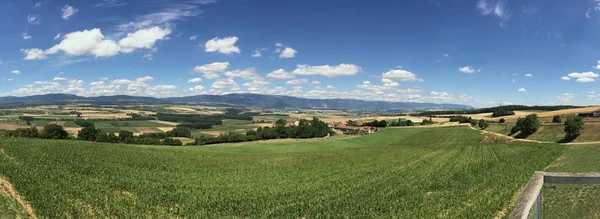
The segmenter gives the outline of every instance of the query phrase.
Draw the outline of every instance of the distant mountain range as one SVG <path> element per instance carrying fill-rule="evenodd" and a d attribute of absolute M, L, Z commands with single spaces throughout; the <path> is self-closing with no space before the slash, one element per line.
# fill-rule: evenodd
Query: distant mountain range
<path fill-rule="evenodd" d="M 122 95 L 110 96 L 86 97 L 69 94 L 50 94 L 19 97 L 12 96 L 0 97 L 0 105 L 29 104 L 85 103 L 104 104 L 191 104 L 217 106 L 240 106 L 247 107 L 280 108 L 315 109 L 336 109 L 359 110 L 372 110 L 376 111 L 397 110 L 426 109 L 434 108 L 447 109 L 459 109 L 472 108 L 471 106 L 456 104 L 444 104 L 404 102 L 369 101 L 350 99 L 311 99 L 287 96 L 252 94 L 241 94 L 214 95 L 201 95 L 182 97 L 159 98 Z"/>

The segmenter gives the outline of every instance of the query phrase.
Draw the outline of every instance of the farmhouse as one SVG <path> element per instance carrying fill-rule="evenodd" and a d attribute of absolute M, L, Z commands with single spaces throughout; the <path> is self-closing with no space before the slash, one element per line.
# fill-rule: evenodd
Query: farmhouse
<path fill-rule="evenodd" d="M 299 126 L 299 120 L 295 119 L 287 119 L 289 120 L 285 120 L 285 125 L 286 127 L 295 126 Z"/>
<path fill-rule="evenodd" d="M 377 130 L 377 128 L 372 126 L 365 126 L 361 128 L 361 131 L 365 133 L 372 134 L 370 133 L 375 133 Z"/>

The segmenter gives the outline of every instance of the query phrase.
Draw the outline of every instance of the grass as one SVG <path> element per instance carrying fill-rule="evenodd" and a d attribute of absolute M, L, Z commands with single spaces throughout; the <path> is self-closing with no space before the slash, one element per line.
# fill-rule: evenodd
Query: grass
<path fill-rule="evenodd" d="M 203 131 L 212 131 L 231 132 L 245 132 L 251 129 L 256 128 L 253 124 L 252 121 L 244 120 L 224 119 L 222 125 L 214 125 L 212 129 L 203 129 Z"/>
<path fill-rule="evenodd" d="M 39 217 L 62 218 L 68 217 L 165 218 L 183 217 L 198 218 L 237 218 L 241 217 L 274 218 L 322 217 L 331 218 L 355 217 L 360 218 L 435 218 L 440 217 L 463 218 L 491 218 L 510 208 L 510 201 L 536 170 L 541 170 L 564 152 L 565 146 L 522 142 L 481 144 L 482 134 L 463 126 L 431 129 L 385 129 L 376 134 L 353 138 L 268 143 L 256 142 L 237 147 L 189 147 L 137 146 L 75 141 L 62 141 L 31 139 L 0 139 L 0 147 L 4 152 L 0 157 L 0 171 L 32 205 Z"/>
<path fill-rule="evenodd" d="M 534 140 L 544 141 L 557 142 L 561 141 L 565 136 L 564 125 L 560 124 L 555 124 L 549 123 L 549 124 L 540 126 L 538 130 L 533 134 L 527 137 L 527 139 Z M 595 123 L 590 122 L 585 124 L 580 136 L 579 136 L 572 142 L 583 142 L 600 141 L 600 135 L 597 134 L 600 133 L 600 123 Z M 511 128 L 516 124 L 514 123 L 491 123 L 489 127 L 484 130 L 494 132 L 509 136 Z M 514 134 L 511 136 L 515 136 Z"/>
<path fill-rule="evenodd" d="M 542 197 L 543 209 L 545 218 L 597 218 L 600 212 L 600 185 L 579 185 L 563 184 L 559 185 L 546 184 L 542 192 Z M 600 145 L 591 145 L 587 146 L 572 146 L 545 171 L 556 172 L 585 173 L 593 172 L 597 173 L 600 172 Z"/>

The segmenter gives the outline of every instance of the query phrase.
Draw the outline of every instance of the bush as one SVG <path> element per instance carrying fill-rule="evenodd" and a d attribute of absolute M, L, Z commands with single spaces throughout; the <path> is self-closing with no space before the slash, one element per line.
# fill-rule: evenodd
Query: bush
<path fill-rule="evenodd" d="M 470 123 L 472 122 L 472 118 L 471 117 L 459 116 L 451 116 L 449 121 L 452 122 L 466 123 Z"/>
<path fill-rule="evenodd" d="M 478 125 L 478 120 L 471 120 L 470 123 L 471 126 L 477 127 Z"/>
<path fill-rule="evenodd" d="M 556 115 L 558 116 L 554 116 L 552 120 L 553 123 L 561 123 L 561 119 L 560 116 Z"/>
<path fill-rule="evenodd" d="M 163 140 L 163 144 L 166 145 L 177 146 L 181 146 L 182 144 L 182 142 L 180 140 L 171 138 L 166 138 Z"/>
<path fill-rule="evenodd" d="M 166 135 L 170 137 L 185 137 L 190 138 L 191 136 L 191 131 L 189 128 L 177 127 L 175 129 L 174 127 L 171 131 L 167 131 Z"/>
<path fill-rule="evenodd" d="M 55 124 L 47 124 L 42 131 L 41 136 L 42 138 L 51 139 L 67 139 L 69 135 L 69 134 L 62 126 Z"/>
<path fill-rule="evenodd" d="M 37 138 L 41 135 L 40 134 L 37 128 L 33 127 L 29 127 L 31 128 L 19 128 L 15 130 L 10 131 L 10 130 L 5 132 L 4 135 L 8 137 L 20 137 L 33 138 Z"/>
<path fill-rule="evenodd" d="M 478 125 L 480 129 L 484 129 L 488 127 L 489 125 L 487 121 L 482 119 L 480 121 L 479 119 Z"/>
<path fill-rule="evenodd" d="M 101 131 L 93 126 L 90 126 L 86 127 L 82 128 L 84 129 L 79 130 L 78 135 L 78 139 L 88 141 L 96 141 L 96 139 L 98 135 Z"/>
<path fill-rule="evenodd" d="M 569 118 L 565 121 L 564 125 L 565 127 L 564 129 L 566 134 L 566 138 L 568 139 L 572 139 L 580 135 L 584 127 L 584 122 L 582 118 L 580 117 L 576 117 L 574 118 Z"/>
<path fill-rule="evenodd" d="M 426 119 L 421 122 L 421 125 L 430 125 L 434 123 L 431 118 L 428 120 Z"/>
<path fill-rule="evenodd" d="M 499 123 L 505 123 L 505 119 L 503 118 L 502 117 L 499 121 Z"/>
<path fill-rule="evenodd" d="M 75 120 L 74 123 L 79 126 L 82 127 L 92 127 L 94 126 L 94 122 L 90 120 Z"/>
<path fill-rule="evenodd" d="M 120 142 L 125 143 L 132 143 L 134 136 L 132 132 L 124 130 L 123 130 L 119 132 L 119 136 L 118 137 Z"/>

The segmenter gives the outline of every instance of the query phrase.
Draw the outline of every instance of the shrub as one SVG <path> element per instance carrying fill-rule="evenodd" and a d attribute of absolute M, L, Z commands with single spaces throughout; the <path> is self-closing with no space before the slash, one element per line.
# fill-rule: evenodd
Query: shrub
<path fill-rule="evenodd" d="M 560 116 L 557 115 L 553 117 L 552 122 L 555 123 L 561 123 L 561 119 Z"/>
<path fill-rule="evenodd" d="M 480 121 L 479 119 L 478 125 L 480 129 L 484 129 L 488 127 L 489 125 L 487 121 L 482 119 Z"/>
<path fill-rule="evenodd" d="M 96 141 L 96 139 L 98 135 L 100 132 L 101 131 L 93 126 L 89 126 L 87 127 L 82 128 L 84 129 L 79 130 L 78 135 L 78 139 L 82 140 L 91 141 Z"/>
<path fill-rule="evenodd" d="M 181 146 L 182 144 L 182 142 L 180 140 L 171 138 L 166 138 L 163 140 L 163 144 L 166 145 L 177 146 Z"/>
<path fill-rule="evenodd" d="M 67 139 L 69 135 L 69 134 L 62 126 L 55 124 L 47 124 L 42 131 L 41 136 L 42 138 L 51 139 Z"/>
<path fill-rule="evenodd" d="M 502 117 L 499 121 L 499 123 L 505 123 L 505 119 L 503 118 Z"/>
<path fill-rule="evenodd" d="M 528 115 L 524 118 L 519 118 L 514 128 L 511 130 L 515 132 L 520 131 L 522 135 L 527 136 L 532 134 L 536 132 L 540 125 L 539 118 L 538 120 L 537 114 L 532 114 Z"/>

